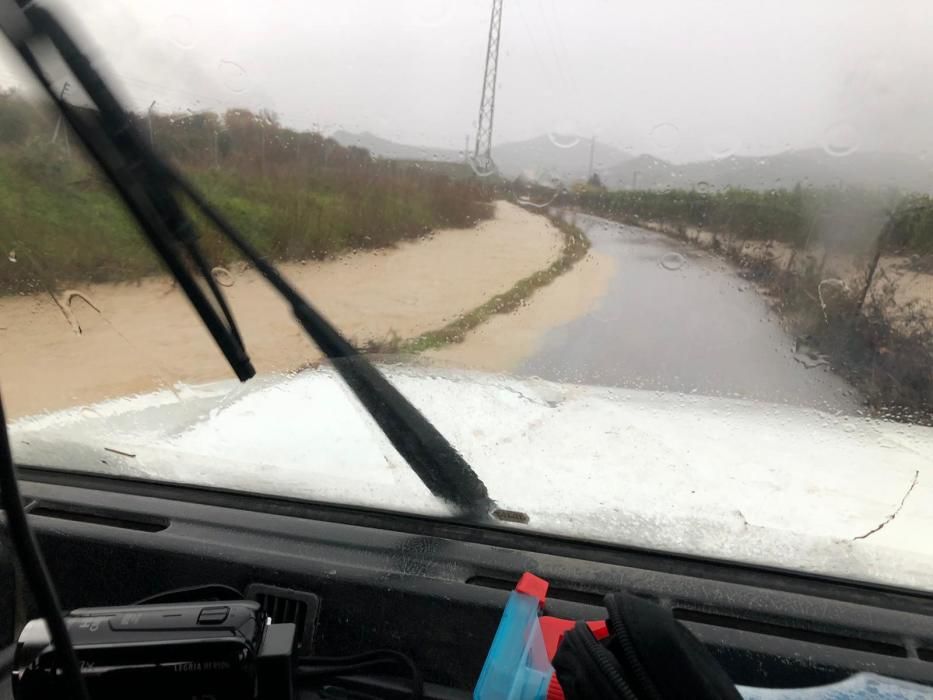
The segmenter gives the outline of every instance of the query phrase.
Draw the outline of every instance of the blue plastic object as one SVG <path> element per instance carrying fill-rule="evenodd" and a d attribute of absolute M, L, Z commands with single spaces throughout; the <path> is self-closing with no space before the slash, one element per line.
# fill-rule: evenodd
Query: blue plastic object
<path fill-rule="evenodd" d="M 869 673 L 859 673 L 845 680 L 828 685 L 790 689 L 773 689 L 739 686 L 738 690 L 745 700 L 930 700 L 933 696 L 933 688 L 901 680 L 889 678 Z"/>
<path fill-rule="evenodd" d="M 538 619 L 539 600 L 533 596 L 513 591 L 510 595 L 473 694 L 474 700 L 544 700 L 554 671 L 548 659 Z"/>

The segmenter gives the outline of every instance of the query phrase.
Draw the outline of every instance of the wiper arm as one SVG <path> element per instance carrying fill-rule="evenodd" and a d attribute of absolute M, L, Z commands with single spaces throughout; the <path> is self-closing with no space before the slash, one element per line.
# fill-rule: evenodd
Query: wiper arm
<path fill-rule="evenodd" d="M 34 6 L 23 12 L 10 0 L 1 0 L 0 15 L 3 31 L 102 168 L 158 253 L 197 311 L 239 379 L 244 381 L 255 374 L 230 311 L 199 247 L 194 226 L 171 193 L 169 181 L 164 168 L 133 126 L 130 117 L 120 106 L 86 58 L 63 29 L 45 9 Z M 55 91 L 29 44 L 39 38 L 49 38 L 99 111 L 77 110 Z M 201 281 L 195 276 L 194 271 L 200 274 Z"/>
<path fill-rule="evenodd" d="M 141 136 L 130 117 L 68 33 L 46 9 L 27 3 L 22 10 L 11 0 L 0 0 L 0 23 L 7 36 L 114 186 L 200 315 L 242 382 L 254 374 L 231 313 L 198 247 L 194 225 L 179 205 L 176 192 L 184 195 L 213 224 L 286 300 L 299 323 L 315 342 L 397 450 L 431 492 L 476 518 L 486 518 L 494 506 L 482 481 L 445 437 L 280 274 L 181 174 L 161 159 Z M 56 49 L 97 110 L 80 113 L 58 96 L 30 46 L 34 41 L 46 38 Z M 200 272 L 211 296 L 212 304 L 191 271 Z"/>

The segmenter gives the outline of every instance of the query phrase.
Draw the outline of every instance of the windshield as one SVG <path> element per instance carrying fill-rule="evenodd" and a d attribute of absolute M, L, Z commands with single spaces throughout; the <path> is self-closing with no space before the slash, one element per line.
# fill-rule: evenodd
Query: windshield
<path fill-rule="evenodd" d="M 119 4 L 82 2 L 79 27 L 64 3 L 50 3 L 123 103 L 140 138 L 175 167 L 350 341 L 369 357 L 462 456 L 490 498 L 485 525 L 933 590 L 933 331 L 933 101 L 921 86 L 933 65 L 933 19 L 922 2 L 883 7 L 877 3 L 625 3 L 510 0 L 376 2 Z M 183 291 L 67 121 L 41 91 L 14 51 L 5 45 L 0 64 L 0 381 L 18 463 L 447 518 L 466 516 L 358 399 L 255 264 L 189 204 L 208 274 L 226 300 L 257 375 L 241 384 Z M 90 114 L 92 99 L 64 64 L 51 63 L 52 91 L 78 114 Z"/>

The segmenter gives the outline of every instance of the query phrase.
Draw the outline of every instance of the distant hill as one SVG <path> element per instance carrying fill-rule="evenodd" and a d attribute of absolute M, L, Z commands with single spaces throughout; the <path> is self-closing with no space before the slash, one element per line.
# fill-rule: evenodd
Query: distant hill
<path fill-rule="evenodd" d="M 578 135 L 541 135 L 527 140 L 496 145 L 492 150 L 492 157 L 502 175 L 510 179 L 521 176 L 541 182 L 549 182 L 555 179 L 566 185 L 586 179 L 589 175 L 591 140 Z M 596 140 L 593 162 L 595 171 L 624 162 L 628 157 L 622 150 Z"/>
<path fill-rule="evenodd" d="M 798 184 L 811 187 L 854 186 L 873 188 L 895 187 L 904 190 L 933 193 L 933 166 L 912 155 L 882 152 L 856 152 L 839 158 L 819 149 L 798 150 L 765 156 L 734 156 L 722 159 L 676 164 L 645 154 L 633 158 L 619 149 L 597 141 L 593 157 L 594 170 L 609 189 L 710 188 L 789 189 Z M 577 136 L 561 135 L 543 135 L 535 138 L 493 146 L 493 158 L 502 176 L 510 180 L 520 176 L 544 184 L 560 183 L 568 185 L 585 180 L 589 173 L 591 140 Z M 452 164 L 464 163 L 462 151 L 401 144 L 365 132 L 357 134 L 338 130 L 332 137 L 341 145 L 362 147 L 381 158 Z"/>
<path fill-rule="evenodd" d="M 337 131 L 331 137 L 341 145 L 346 146 L 354 146 L 367 149 L 372 155 L 386 159 L 449 162 L 464 162 L 463 152 L 450 149 L 425 147 L 397 143 L 377 136 L 368 132 L 355 133 L 343 131 Z"/>
<path fill-rule="evenodd" d="M 492 155 L 501 175 L 507 179 L 523 176 L 536 181 L 549 183 L 556 179 L 567 185 L 579 180 L 584 180 L 589 176 L 590 140 L 578 136 L 564 135 L 543 135 L 536 138 L 494 146 Z M 464 159 L 462 151 L 396 143 L 367 132 L 357 133 L 338 131 L 331 137 L 343 146 L 354 146 L 367 149 L 375 156 L 388 159 L 462 163 Z M 626 154 L 617 148 L 597 142 L 594 152 L 594 168 L 598 169 L 619 163 L 626 158 Z"/>
<path fill-rule="evenodd" d="M 881 152 L 856 152 L 843 157 L 836 157 L 816 148 L 755 157 L 737 157 L 681 164 L 672 164 L 651 156 L 643 155 L 598 171 L 604 185 L 612 189 L 654 189 L 668 186 L 687 189 L 702 188 L 718 189 L 732 187 L 760 190 L 767 189 L 793 188 L 797 184 L 816 187 L 839 186 L 858 186 L 872 188 L 895 187 L 904 190 L 927 192 L 933 189 L 933 170 L 930 165 L 912 155 Z"/>

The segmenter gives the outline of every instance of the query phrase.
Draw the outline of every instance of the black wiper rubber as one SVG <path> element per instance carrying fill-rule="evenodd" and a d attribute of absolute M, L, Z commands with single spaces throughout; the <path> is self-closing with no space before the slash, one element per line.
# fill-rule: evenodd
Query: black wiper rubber
<path fill-rule="evenodd" d="M 326 356 L 332 361 L 335 368 L 398 451 L 431 492 L 481 516 L 488 516 L 492 506 L 485 486 L 466 461 L 436 428 L 362 355 L 307 301 L 281 275 L 274 265 L 267 261 L 187 180 L 176 174 L 176 180 L 181 189 L 256 268 L 290 305 L 297 320 Z"/>
<path fill-rule="evenodd" d="M 8 24 L 10 0 L 0 0 L 0 17 L 4 31 L 118 191 L 150 241 L 194 305 L 241 381 L 254 374 L 231 314 L 197 246 L 194 226 L 179 205 L 174 190 L 184 194 L 285 299 L 300 324 L 329 360 L 396 449 L 431 492 L 458 507 L 464 514 L 486 520 L 494 506 L 482 481 L 448 440 L 362 355 L 239 233 L 183 176 L 154 153 L 94 67 L 48 10 L 30 4 L 22 15 L 32 26 L 25 36 L 16 37 Z M 30 49 L 28 41 L 48 37 L 98 110 L 82 115 L 59 97 Z M 179 245 L 187 251 L 192 265 L 202 273 L 218 309 L 212 305 L 178 253 Z"/>
<path fill-rule="evenodd" d="M 246 380 L 255 374 L 225 299 L 209 270 L 198 245 L 194 226 L 172 194 L 166 168 L 134 127 L 130 117 L 118 102 L 84 54 L 46 9 L 32 5 L 17 17 L 21 36 L 12 36 L 8 21 L 2 26 L 11 42 L 110 180 L 154 247 L 197 311 L 239 379 Z M 41 37 L 49 39 L 97 109 L 78 111 L 62 99 L 44 73 L 28 42 Z M 7 21 L 16 9 L 9 0 L 5 0 L 0 17 Z M 210 298 L 192 273 L 191 267 L 199 271 L 210 294 Z"/>

